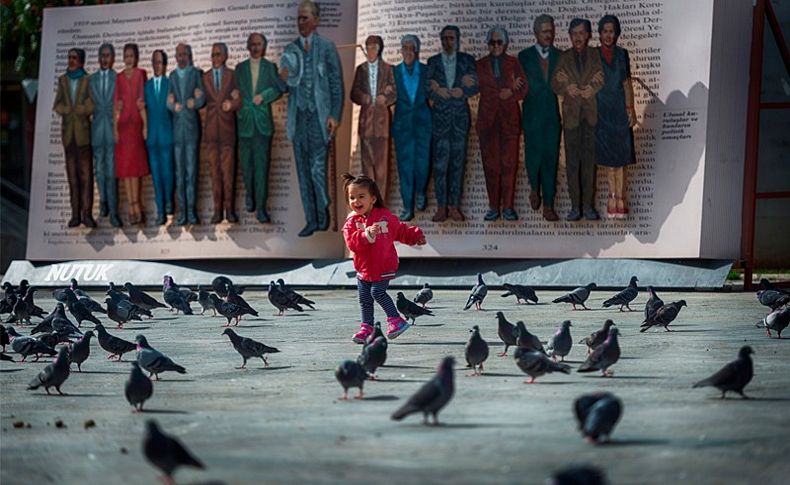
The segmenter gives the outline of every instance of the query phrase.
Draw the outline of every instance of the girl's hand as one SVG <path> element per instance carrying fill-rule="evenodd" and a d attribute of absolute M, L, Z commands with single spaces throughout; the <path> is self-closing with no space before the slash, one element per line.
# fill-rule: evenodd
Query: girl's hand
<path fill-rule="evenodd" d="M 367 226 L 366 230 L 371 236 L 375 236 L 381 233 L 381 226 L 377 224 L 373 224 L 375 225 Z"/>
<path fill-rule="evenodd" d="M 426 244 L 427 242 L 425 237 L 423 235 L 416 243 L 416 245 L 421 246 Z"/>

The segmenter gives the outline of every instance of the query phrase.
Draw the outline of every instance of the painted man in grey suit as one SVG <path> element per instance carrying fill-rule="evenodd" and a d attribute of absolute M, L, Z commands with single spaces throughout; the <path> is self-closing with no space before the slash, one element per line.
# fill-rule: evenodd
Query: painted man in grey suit
<path fill-rule="evenodd" d="M 283 67 L 280 72 L 281 79 L 289 84 L 287 134 L 293 145 L 301 197 L 305 214 L 306 225 L 299 234 L 300 238 L 310 236 L 316 231 L 326 231 L 330 225 L 327 165 L 328 145 L 335 132 L 340 121 L 344 100 L 344 89 L 340 61 L 334 43 L 316 33 L 319 22 L 319 7 L 313 1 L 305 0 L 300 5 L 298 11 L 298 28 L 300 36 L 292 44 L 302 59 L 302 71 L 296 80 L 292 74 L 290 81 L 288 67 Z"/>
<path fill-rule="evenodd" d="M 122 223 L 118 215 L 118 193 L 117 180 L 115 176 L 115 163 L 114 156 L 115 142 L 113 136 L 113 99 L 117 75 L 113 68 L 115 52 L 112 44 L 106 43 L 99 46 L 98 57 L 100 69 L 89 77 L 90 95 L 94 103 L 91 128 L 91 143 L 94 157 L 95 171 L 95 177 L 99 193 L 99 201 L 100 217 L 109 217 L 112 227 L 121 227 Z"/>
<path fill-rule="evenodd" d="M 168 108 L 173 114 L 175 176 L 179 215 L 176 221 L 177 225 L 199 224 L 196 206 L 196 198 L 198 174 L 198 149 L 200 133 L 200 122 L 198 111 L 205 103 L 205 91 L 203 86 L 201 72 L 192 65 L 192 51 L 189 45 L 181 43 L 176 48 L 177 68 L 171 73 L 167 103 Z"/>

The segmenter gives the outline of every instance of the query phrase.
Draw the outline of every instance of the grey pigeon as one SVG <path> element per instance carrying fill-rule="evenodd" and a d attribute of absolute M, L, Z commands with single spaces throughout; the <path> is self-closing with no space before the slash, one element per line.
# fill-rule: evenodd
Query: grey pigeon
<path fill-rule="evenodd" d="M 556 360 L 556 357 L 560 357 L 562 362 L 569 353 L 572 347 L 572 337 L 570 331 L 572 324 L 570 320 L 565 320 L 557 330 L 548 344 L 547 351 L 550 356 Z"/>
<path fill-rule="evenodd" d="M 124 286 L 128 293 L 130 300 L 139 307 L 149 311 L 158 308 L 166 308 L 166 305 L 160 302 L 153 297 L 138 288 L 130 282 L 126 282 Z"/>
<path fill-rule="evenodd" d="M 420 290 L 416 294 L 413 300 L 416 303 L 422 305 L 423 308 L 425 308 L 428 302 L 432 300 L 434 295 L 429 283 L 426 282 Z"/>
<path fill-rule="evenodd" d="M 107 313 L 105 309 L 101 305 L 100 303 L 94 300 L 88 296 L 78 296 L 78 301 L 88 310 L 92 313 Z"/>
<path fill-rule="evenodd" d="M 122 329 L 123 324 L 133 320 L 142 321 L 139 311 L 142 309 L 129 300 L 117 299 L 118 298 L 108 297 L 105 301 L 107 308 L 107 314 L 110 319 L 117 323 L 117 328 Z"/>
<path fill-rule="evenodd" d="M 54 349 L 60 341 L 59 336 L 55 333 L 50 332 L 46 333 L 39 334 L 36 338 L 47 346 Z"/>
<path fill-rule="evenodd" d="M 789 303 L 790 303 L 790 294 L 785 293 L 777 290 L 761 290 L 757 292 L 758 301 L 763 305 L 768 307 L 773 311 L 774 311 Z"/>
<path fill-rule="evenodd" d="M 376 370 L 386 362 L 388 343 L 386 337 L 377 337 L 374 341 L 367 345 L 365 345 L 357 360 L 358 362 L 368 374 L 368 378 L 373 380 L 377 379 Z"/>
<path fill-rule="evenodd" d="M 518 347 L 514 353 L 514 359 L 517 365 L 522 371 L 530 376 L 530 379 L 524 383 L 530 384 L 534 383 L 537 377 L 541 377 L 547 373 L 560 372 L 570 375 L 570 365 L 556 362 L 543 353 L 528 349 L 523 347 Z"/>
<path fill-rule="evenodd" d="M 137 361 L 132 361 L 129 379 L 125 382 L 124 391 L 126 399 L 134 408 L 133 412 L 142 411 L 144 402 L 152 396 L 153 392 L 153 385 L 150 379 L 144 375 Z"/>
<path fill-rule="evenodd" d="M 355 399 L 362 399 L 364 382 L 367 378 L 368 374 L 358 362 L 353 360 L 347 360 L 338 365 L 335 371 L 335 377 L 343 388 L 343 395 L 339 398 L 342 400 L 348 400 L 348 389 L 355 387 L 359 389 L 359 392 Z"/>
<path fill-rule="evenodd" d="M 234 325 L 238 325 L 240 318 L 246 311 L 245 309 L 231 303 L 226 302 L 220 299 L 218 295 L 211 293 L 209 296 L 214 308 L 223 316 L 227 319 L 227 323 L 222 326 L 229 327 L 232 320 L 236 320 Z"/>
<path fill-rule="evenodd" d="M 603 327 L 599 330 L 595 331 L 589 336 L 579 341 L 579 343 L 584 343 L 587 347 L 587 353 L 588 355 L 605 341 L 609 334 L 609 330 L 614 324 L 613 320 L 607 319 L 604 323 Z"/>
<path fill-rule="evenodd" d="M 28 356 L 35 355 L 35 361 L 38 361 L 42 354 L 53 356 L 58 353 L 51 347 L 33 337 L 19 335 L 12 326 L 7 328 L 10 339 L 10 344 L 13 350 L 22 356 L 22 362 L 24 362 Z"/>
<path fill-rule="evenodd" d="M 754 353 L 750 346 L 743 346 L 739 351 L 737 359 L 727 364 L 713 375 L 694 384 L 693 388 L 710 386 L 715 387 L 722 392 L 721 399 L 725 398 L 726 392 L 733 391 L 741 395 L 745 399 L 749 399 L 743 392 L 745 387 L 751 380 L 753 376 L 753 363 L 750 355 Z"/>
<path fill-rule="evenodd" d="M 97 339 L 101 348 L 110 353 L 110 355 L 106 358 L 111 361 L 115 356 L 119 362 L 122 358 L 123 354 L 136 349 L 136 344 L 114 336 L 108 333 L 102 324 L 98 324 L 94 327 L 97 333 Z"/>
<path fill-rule="evenodd" d="M 480 330 L 478 325 L 474 325 L 470 331 L 470 336 L 465 348 L 465 358 L 469 368 L 473 368 L 473 375 L 478 376 L 482 374 L 483 368 L 483 364 L 489 356 L 489 347 L 486 341 L 480 336 Z"/>
<path fill-rule="evenodd" d="M 64 395 L 60 388 L 70 375 L 68 356 L 68 349 L 64 346 L 59 349 L 57 356 L 54 362 L 44 367 L 32 381 L 28 385 L 28 390 L 34 390 L 43 386 L 49 395 L 49 387 L 54 387 L 60 395 Z"/>
<path fill-rule="evenodd" d="M 12 294 L 9 298 L 9 303 L 12 307 L 12 318 L 6 321 L 6 323 L 17 322 L 21 325 L 28 324 L 28 325 L 32 324 L 31 320 L 30 307 L 23 299 Z"/>
<path fill-rule="evenodd" d="M 137 348 L 137 361 L 140 365 L 140 367 L 150 373 L 149 377 L 154 377 L 157 381 L 159 378 L 159 374 L 166 371 L 174 371 L 182 374 L 186 374 L 185 368 L 177 364 L 164 354 L 149 345 L 146 338 L 141 334 L 136 336 Z"/>
<path fill-rule="evenodd" d="M 650 295 L 645 307 L 645 321 L 651 318 L 659 308 L 661 308 L 664 304 L 663 300 L 659 298 L 652 286 L 648 286 L 647 290 Z"/>
<path fill-rule="evenodd" d="M 523 299 L 526 305 L 531 301 L 536 304 L 539 301 L 535 291 L 531 287 L 515 284 L 504 283 L 503 286 L 507 291 L 500 297 L 516 296 L 518 305 Z"/>
<path fill-rule="evenodd" d="M 242 314 L 249 314 L 255 316 L 259 316 L 258 312 L 249 305 L 244 298 L 235 292 L 235 289 L 231 288 L 228 293 L 224 300 L 229 303 L 234 304 L 240 307 L 246 311 Z"/>
<path fill-rule="evenodd" d="M 663 326 L 667 332 L 673 331 L 668 328 L 669 324 L 674 321 L 682 307 L 687 306 L 685 300 L 681 300 L 673 303 L 666 304 L 659 308 L 652 317 L 644 321 L 641 326 L 640 333 L 654 326 Z"/>
<path fill-rule="evenodd" d="M 199 285 L 198 286 L 198 303 L 202 309 L 200 313 L 202 315 L 208 310 L 212 310 L 213 316 L 217 316 L 217 311 L 211 298 L 210 297 L 210 293 Z"/>
<path fill-rule="evenodd" d="M 428 316 L 433 316 L 433 312 L 429 309 L 423 307 L 413 302 L 408 300 L 402 292 L 397 292 L 396 297 L 396 306 L 399 312 L 405 316 L 407 320 L 411 320 L 414 326 L 417 317 L 425 315 Z"/>
<path fill-rule="evenodd" d="M 629 311 L 633 311 L 629 305 L 638 295 L 637 278 L 636 276 L 632 276 L 628 286 L 624 289 L 609 299 L 603 302 L 603 307 L 607 308 L 611 306 L 618 305 L 620 311 L 623 311 L 623 307 L 627 307 Z"/>
<path fill-rule="evenodd" d="M 577 310 L 576 305 L 581 305 L 585 310 L 589 310 L 584 303 L 589 297 L 592 289 L 596 288 L 596 283 L 589 283 L 588 285 L 579 287 L 564 295 L 553 300 L 553 303 L 571 303 L 573 306 L 573 310 Z"/>
<path fill-rule="evenodd" d="M 180 311 L 187 315 L 192 315 L 193 313 L 189 304 L 189 297 L 177 289 L 177 287 L 173 286 L 172 278 L 165 276 L 164 281 L 163 298 L 166 304 L 176 311 L 176 315 Z"/>
<path fill-rule="evenodd" d="M 463 310 L 467 310 L 474 305 L 477 311 L 482 309 L 482 304 L 487 294 L 488 290 L 487 286 L 484 282 L 481 273 L 477 273 L 477 284 L 473 287 L 466 303 Z"/>
<path fill-rule="evenodd" d="M 31 335 L 40 332 L 57 332 L 62 338 L 77 339 L 81 338 L 83 334 L 67 317 L 63 303 L 57 303 L 55 309 L 45 318 L 31 331 Z"/>
<path fill-rule="evenodd" d="M 517 347 L 529 350 L 537 351 L 546 354 L 545 350 L 541 341 L 538 337 L 528 331 L 523 321 L 517 321 L 513 336 L 516 338 L 516 345 Z"/>
<path fill-rule="evenodd" d="M 197 301 L 197 293 L 186 287 L 182 287 L 177 284 L 170 274 L 163 277 L 163 292 L 168 288 L 178 292 L 185 298 L 187 302 L 193 302 Z"/>
<path fill-rule="evenodd" d="M 179 466 L 191 466 L 201 469 L 205 469 L 204 465 L 191 454 L 183 445 L 179 440 L 161 431 L 154 420 L 148 420 L 146 423 L 146 429 L 143 437 L 142 446 L 143 454 L 150 463 L 164 473 L 166 482 L 170 485 L 174 483 L 172 475 Z"/>
<path fill-rule="evenodd" d="M 278 316 L 282 316 L 285 310 L 290 308 L 300 312 L 304 311 L 300 305 L 290 300 L 287 295 L 283 294 L 277 286 L 276 286 L 274 281 L 270 281 L 267 296 L 271 304 L 279 310 Z"/>
<path fill-rule="evenodd" d="M 781 340 L 781 333 L 790 323 L 790 307 L 785 307 L 784 309 L 775 311 L 766 316 L 757 326 L 765 326 L 767 334 L 770 339 L 772 329 L 778 333 L 777 338 Z"/>
<path fill-rule="evenodd" d="M 514 335 L 515 326 L 506 320 L 504 313 L 500 311 L 496 313 L 497 323 L 497 333 L 499 337 L 505 345 L 504 351 L 496 355 L 501 357 L 507 355 L 508 346 L 516 346 L 516 339 Z"/>
<path fill-rule="evenodd" d="M 265 367 L 270 366 L 264 354 L 276 353 L 280 352 L 277 348 L 271 347 L 247 337 L 238 336 L 231 328 L 226 328 L 222 334 L 228 336 L 234 348 L 243 358 L 243 364 L 238 369 L 246 369 L 247 358 L 262 358 Z"/>
<path fill-rule="evenodd" d="M 786 289 L 778 287 L 765 278 L 761 278 L 759 285 L 761 289 L 766 290 L 773 290 L 782 293 L 790 295 L 790 291 Z"/>
<path fill-rule="evenodd" d="M 94 335 L 93 331 L 88 330 L 81 339 L 69 346 L 70 353 L 69 354 L 70 362 L 76 364 L 78 367 L 78 371 L 81 372 L 81 364 L 85 362 L 89 358 L 90 352 L 90 340 Z"/>
<path fill-rule="evenodd" d="M 604 472 L 595 467 L 584 465 L 574 465 L 562 469 L 554 473 L 551 479 L 545 481 L 546 485 L 606 485 L 607 483 Z"/>
<path fill-rule="evenodd" d="M 282 278 L 277 280 L 278 286 L 282 294 L 289 298 L 292 302 L 300 305 L 308 306 L 311 310 L 315 310 L 315 302 L 308 299 L 287 286 Z"/>
<path fill-rule="evenodd" d="M 94 324 L 99 324 L 101 323 L 91 312 L 84 303 L 80 301 L 72 289 L 67 289 L 66 292 L 67 303 L 69 311 L 77 322 L 78 327 L 81 327 L 81 323 L 84 321 L 88 321 Z"/>
<path fill-rule="evenodd" d="M 610 393 L 600 392 L 579 396 L 574 402 L 574 411 L 581 433 L 588 442 L 596 443 L 604 439 L 608 440 L 622 414 L 623 406 L 619 398 Z"/>
<path fill-rule="evenodd" d="M 438 425 L 438 414 L 441 410 L 450 400 L 454 393 L 454 357 L 447 356 L 442 359 L 438 367 L 437 372 L 428 382 L 424 383 L 416 393 L 412 395 L 406 403 L 392 414 L 391 419 L 401 420 L 412 413 L 423 412 L 423 424 L 428 424 L 428 414 L 433 416 L 434 425 Z"/>
<path fill-rule="evenodd" d="M 620 356 L 620 349 L 618 340 L 619 330 L 615 327 L 611 327 L 607 337 L 604 342 L 600 345 L 588 356 L 586 360 L 579 368 L 576 372 L 590 372 L 600 370 L 604 377 L 610 377 L 614 374 L 608 369 L 618 361 Z"/>

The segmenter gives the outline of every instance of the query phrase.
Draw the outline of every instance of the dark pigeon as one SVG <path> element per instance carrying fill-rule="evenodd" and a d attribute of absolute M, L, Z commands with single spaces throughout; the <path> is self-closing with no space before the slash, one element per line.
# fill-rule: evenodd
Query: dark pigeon
<path fill-rule="evenodd" d="M 32 287 L 28 287 L 27 291 L 23 297 L 23 299 L 28 306 L 30 315 L 35 316 L 39 318 L 45 318 L 46 314 L 41 307 L 37 306 L 34 302 L 34 294 L 37 288 Z"/>
<path fill-rule="evenodd" d="M 220 299 L 216 294 L 212 293 L 209 297 L 215 309 L 223 316 L 227 319 L 227 323 L 222 326 L 229 327 L 232 320 L 236 320 L 234 325 L 238 325 L 241 316 L 246 313 L 245 309 L 231 303 L 226 302 Z"/>
<path fill-rule="evenodd" d="M 64 395 L 60 388 L 70 375 L 68 356 L 68 350 L 65 346 L 61 347 L 54 362 L 44 367 L 34 379 L 28 385 L 28 390 L 34 390 L 43 386 L 49 395 L 49 387 L 54 387 L 60 395 Z"/>
<path fill-rule="evenodd" d="M 365 345 L 370 345 L 376 338 L 381 337 L 386 338 L 381 328 L 381 323 L 382 322 L 378 321 L 374 323 L 374 329 L 372 333 L 368 337 L 366 340 Z"/>
<path fill-rule="evenodd" d="M 136 346 L 135 344 L 120 338 L 114 336 L 108 333 L 102 324 L 98 324 L 94 327 L 97 333 L 97 339 L 101 348 L 110 353 L 107 359 L 110 360 L 116 355 L 119 362 L 122 358 L 123 354 L 135 350 Z"/>
<path fill-rule="evenodd" d="M 150 379 L 144 375 L 137 361 L 132 361 L 130 374 L 128 380 L 126 380 L 124 390 L 126 399 L 134 408 L 133 412 L 142 412 L 144 402 L 152 396 L 153 392 L 153 385 Z"/>
<path fill-rule="evenodd" d="M 629 311 L 633 311 L 629 305 L 638 295 L 637 278 L 636 276 L 632 276 L 627 287 L 609 299 L 603 302 L 603 307 L 607 308 L 611 306 L 618 305 L 620 311 L 623 311 L 623 307 L 627 307 Z"/>
<path fill-rule="evenodd" d="M 758 301 L 763 305 L 768 307 L 773 311 L 774 311 L 789 303 L 790 303 L 790 294 L 785 293 L 777 290 L 758 290 L 757 295 Z"/>
<path fill-rule="evenodd" d="M 228 294 L 230 289 L 233 289 L 236 293 L 240 295 L 244 293 L 244 288 L 234 285 L 232 281 L 228 277 L 220 275 L 214 278 L 211 283 L 211 287 L 216 294 L 222 298 L 225 298 Z"/>
<path fill-rule="evenodd" d="M 100 303 L 94 300 L 88 296 L 79 296 L 78 301 L 87 309 L 92 313 L 101 313 L 106 314 L 107 312 L 101 305 Z"/>
<path fill-rule="evenodd" d="M 514 359 L 517 365 L 522 371 L 530 376 L 530 380 L 523 382 L 530 385 L 535 382 L 536 378 L 543 376 L 547 373 L 559 372 L 570 374 L 570 366 L 566 364 L 556 362 L 543 353 L 528 349 L 523 347 L 518 347 L 514 353 Z"/>
<path fill-rule="evenodd" d="M 198 286 L 198 303 L 201 307 L 200 315 L 202 315 L 208 310 L 212 310 L 213 316 L 217 316 L 217 311 L 211 298 L 210 297 L 210 293 L 199 285 Z"/>
<path fill-rule="evenodd" d="M 585 310 L 589 310 L 584 303 L 589 297 L 592 289 L 596 288 L 596 283 L 591 283 L 585 286 L 579 287 L 564 295 L 553 300 L 553 303 L 571 303 L 573 306 L 573 310 L 577 310 L 576 305 L 581 305 Z"/>
<path fill-rule="evenodd" d="M 765 278 L 761 278 L 759 285 L 762 290 L 773 290 L 782 293 L 790 295 L 790 291 L 786 289 L 778 287 Z"/>
<path fill-rule="evenodd" d="M 496 313 L 497 323 L 497 332 L 499 337 L 505 345 L 504 351 L 496 355 L 501 357 L 506 356 L 509 346 L 516 346 L 516 339 L 514 335 L 515 326 L 507 321 L 503 313 L 500 311 Z"/>
<path fill-rule="evenodd" d="M 59 336 L 53 332 L 39 334 L 36 338 L 47 346 L 54 349 L 60 342 Z"/>
<path fill-rule="evenodd" d="M 481 273 L 477 273 L 477 284 L 473 287 L 466 303 L 463 309 L 467 310 L 472 307 L 473 304 L 476 308 L 476 310 L 482 310 L 482 304 L 487 294 L 488 290 L 487 286 L 484 282 Z"/>
<path fill-rule="evenodd" d="M 270 367 L 265 355 L 267 354 L 280 352 L 277 348 L 271 347 L 247 337 L 238 336 L 231 328 L 226 328 L 222 334 L 228 336 L 234 348 L 243 358 L 243 364 L 238 369 L 246 369 L 246 363 L 249 358 L 262 358 L 265 367 Z"/>
<path fill-rule="evenodd" d="M 142 321 L 139 311 L 142 309 L 129 300 L 121 300 L 108 297 L 105 301 L 108 312 L 108 317 L 113 321 L 117 323 L 117 328 L 121 329 L 125 323 L 133 320 Z"/>
<path fill-rule="evenodd" d="M 55 310 L 49 315 L 53 315 L 51 322 L 52 331 L 58 333 L 61 337 L 61 341 L 63 341 L 64 337 L 69 340 L 82 338 L 83 334 L 67 317 L 62 304 L 58 303 Z"/>
<path fill-rule="evenodd" d="M 516 345 L 517 347 L 542 353 L 546 353 L 541 340 L 536 336 L 528 331 L 523 321 L 517 321 L 513 334 L 516 340 Z"/>
<path fill-rule="evenodd" d="M 357 360 L 358 362 L 368 374 L 368 378 L 375 380 L 377 379 L 376 370 L 386 362 L 388 343 L 386 338 L 382 337 L 377 337 L 374 341 L 367 345 L 366 344 Z"/>
<path fill-rule="evenodd" d="M 12 307 L 11 317 L 5 323 L 10 323 L 17 322 L 21 325 L 28 324 L 28 325 L 32 324 L 31 320 L 30 307 L 23 299 L 12 294 L 9 298 L 9 303 Z"/>
<path fill-rule="evenodd" d="M 679 301 L 664 305 L 656 311 L 654 315 L 649 319 L 644 321 L 641 326 L 640 333 L 645 331 L 654 326 L 663 326 L 667 332 L 672 332 L 668 327 L 672 321 L 674 321 L 682 307 L 687 306 L 685 300 L 681 300 Z"/>
<path fill-rule="evenodd" d="M 140 365 L 140 367 L 150 373 L 149 377 L 154 377 L 157 381 L 159 378 L 159 374 L 168 371 L 174 371 L 182 374 L 186 374 L 185 368 L 177 364 L 164 354 L 150 346 L 144 336 L 140 334 L 136 336 L 137 348 L 137 361 Z"/>
<path fill-rule="evenodd" d="M 355 399 L 362 399 L 364 382 L 367 378 L 368 374 L 358 362 L 353 360 L 347 360 L 338 365 L 335 371 L 335 377 L 344 389 L 343 394 L 339 399 L 344 400 L 348 400 L 348 389 L 355 387 L 359 389 L 359 392 Z"/>
<path fill-rule="evenodd" d="M 81 364 L 85 362 L 89 358 L 90 352 L 90 339 L 95 335 L 89 329 L 81 339 L 69 346 L 70 354 L 70 362 L 76 364 L 78 367 L 78 371 L 81 372 Z"/>
<path fill-rule="evenodd" d="M 173 278 L 169 275 L 165 275 L 163 278 L 163 292 L 168 288 L 172 289 L 181 293 L 187 302 L 196 302 L 198 297 L 197 293 L 186 287 L 182 287 L 177 284 Z"/>
<path fill-rule="evenodd" d="M 259 316 L 258 312 L 251 307 L 246 301 L 243 297 L 236 293 L 232 287 L 224 301 L 238 306 L 245 310 L 245 314 L 249 314 L 253 316 Z"/>
<path fill-rule="evenodd" d="M 12 357 L 8 355 L 3 352 L 0 352 L 0 361 L 6 361 L 15 362 L 13 358 L 14 357 Z"/>
<path fill-rule="evenodd" d="M 413 395 L 409 399 L 404 405 L 392 414 L 391 419 L 396 420 L 401 420 L 412 413 L 422 412 L 424 417 L 423 423 L 428 425 L 428 414 L 433 416 L 434 425 L 438 425 L 438 414 L 441 410 L 450 400 L 454 393 L 454 373 L 453 366 L 455 361 L 453 357 L 448 356 L 443 358 L 438 367 L 436 375 L 427 382 L 423 384 L 419 390 Z"/>
<path fill-rule="evenodd" d="M 402 292 L 397 292 L 396 297 L 396 306 L 398 310 L 407 320 L 411 320 L 414 326 L 417 317 L 425 315 L 430 316 L 434 315 L 431 310 L 423 307 L 413 302 L 408 300 Z"/>
<path fill-rule="evenodd" d="M 753 363 L 750 355 L 754 353 L 750 346 L 743 346 L 739 351 L 737 359 L 727 364 L 713 375 L 694 384 L 693 388 L 710 386 L 715 387 L 722 392 L 721 399 L 725 398 L 726 392 L 731 391 L 736 392 L 741 395 L 743 399 L 749 399 L 743 392 L 745 387 L 751 380 L 753 376 Z"/>
<path fill-rule="evenodd" d="M 67 289 L 66 294 L 68 307 L 70 312 L 77 322 L 78 327 L 81 327 L 81 323 L 84 321 L 88 321 L 94 324 L 99 324 L 101 323 L 91 312 L 78 298 L 72 289 Z"/>
<path fill-rule="evenodd" d="M 10 339 L 5 327 L 6 326 L 0 325 L 0 344 L 2 347 L 2 351 L 5 352 L 5 349 L 6 345 L 10 344 Z"/>
<path fill-rule="evenodd" d="M 174 482 L 172 475 L 179 466 L 191 466 L 201 469 L 205 469 L 204 465 L 191 454 L 182 444 L 178 439 L 168 435 L 161 431 L 154 420 L 148 420 L 146 423 L 146 429 L 143 437 L 142 446 L 143 454 L 150 463 L 164 473 L 166 483 L 173 484 Z"/>
<path fill-rule="evenodd" d="M 572 324 L 570 320 L 565 320 L 557 330 L 548 344 L 547 349 L 548 354 L 555 360 L 559 356 L 563 362 L 565 357 L 569 354 L 572 347 L 572 337 L 570 331 Z"/>
<path fill-rule="evenodd" d="M 415 303 L 420 304 L 424 309 L 428 303 L 433 299 L 433 292 L 428 283 L 424 283 L 423 287 L 417 292 L 413 300 Z"/>
<path fill-rule="evenodd" d="M 772 337 L 771 330 L 778 332 L 777 338 L 781 340 L 781 333 L 790 323 L 790 307 L 786 307 L 786 308 L 772 312 L 761 321 L 757 326 L 765 326 L 768 337 Z"/>
<path fill-rule="evenodd" d="M 158 308 L 166 308 L 166 305 L 160 302 L 153 297 L 138 288 L 130 282 L 126 282 L 124 286 L 128 293 L 130 300 L 139 307 L 149 311 Z"/>
<path fill-rule="evenodd" d="M 580 395 L 574 402 L 574 411 L 581 433 L 589 443 L 596 443 L 604 440 L 608 440 L 622 414 L 623 406 L 621 401 L 615 395 L 605 392 Z"/>
<path fill-rule="evenodd" d="M 529 304 L 530 300 L 537 305 L 538 301 L 539 301 L 535 291 L 531 287 L 515 284 L 504 283 L 503 286 L 507 291 L 500 297 L 516 296 L 517 300 L 517 304 L 520 304 L 521 300 L 524 300 L 525 304 Z"/>
<path fill-rule="evenodd" d="M 187 315 L 192 315 L 193 313 L 189 304 L 189 298 L 172 285 L 172 280 L 169 276 L 165 276 L 164 283 L 163 298 L 166 304 L 170 306 L 171 308 L 176 310 L 176 315 L 180 311 Z"/>
<path fill-rule="evenodd" d="M 587 347 L 587 353 L 588 355 L 605 341 L 609 334 L 609 330 L 614 324 L 613 320 L 607 319 L 604 323 L 603 327 L 599 330 L 595 331 L 589 336 L 579 341 L 579 343 L 584 343 Z"/>
<path fill-rule="evenodd" d="M 618 340 L 619 330 L 615 327 L 611 327 L 607 337 L 587 358 L 585 362 L 580 366 L 577 372 L 592 372 L 597 370 L 601 370 L 603 377 L 610 377 L 614 374 L 608 369 L 618 361 L 620 356 L 620 349 Z"/>
<path fill-rule="evenodd" d="M 550 480 L 546 480 L 546 485 L 606 485 L 607 483 L 604 473 L 596 467 L 584 465 L 570 466 L 555 472 Z"/>
<path fill-rule="evenodd" d="M 33 337 L 19 335 L 13 327 L 8 327 L 7 331 L 9 335 L 11 348 L 18 354 L 22 355 L 22 362 L 24 362 L 28 356 L 35 355 L 35 361 L 38 361 L 41 355 L 44 354 L 52 356 L 56 355 L 58 353 L 53 348 Z"/>
<path fill-rule="evenodd" d="M 648 286 L 647 290 L 650 295 L 645 307 L 645 321 L 651 318 L 659 308 L 661 308 L 664 304 L 663 300 L 659 298 L 652 286 Z"/>
<path fill-rule="evenodd" d="M 278 288 L 280 289 L 281 293 L 288 297 L 292 302 L 297 304 L 309 307 L 311 310 L 315 310 L 315 302 L 306 298 L 291 288 L 287 287 L 283 279 L 277 279 Z"/>
<path fill-rule="evenodd" d="M 470 331 L 471 334 L 465 348 L 465 358 L 469 368 L 473 369 L 473 375 L 478 376 L 482 374 L 483 368 L 483 364 L 489 356 L 489 347 L 486 341 L 481 337 L 479 327 L 480 326 L 474 325 Z"/>
<path fill-rule="evenodd" d="M 270 281 L 267 296 L 271 304 L 279 310 L 278 316 L 282 316 L 284 311 L 285 310 L 290 308 L 300 312 L 304 311 L 300 305 L 290 300 L 287 295 L 283 294 L 277 286 L 276 286 L 274 281 Z"/>

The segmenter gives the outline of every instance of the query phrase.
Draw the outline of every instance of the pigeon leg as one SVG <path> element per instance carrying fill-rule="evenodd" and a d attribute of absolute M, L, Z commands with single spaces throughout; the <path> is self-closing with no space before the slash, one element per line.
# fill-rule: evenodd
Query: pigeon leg
<path fill-rule="evenodd" d="M 269 366 L 269 364 L 265 357 L 266 356 L 261 356 L 262 359 L 264 363 L 264 366 L 268 368 Z"/>
<path fill-rule="evenodd" d="M 772 337 L 770 330 L 770 329 L 766 327 L 767 336 L 770 338 Z"/>
<path fill-rule="evenodd" d="M 359 392 L 355 397 L 354 395 L 354 399 L 362 400 L 364 396 L 361 387 Z"/>
<path fill-rule="evenodd" d="M 573 311 L 576 311 L 577 310 L 576 305 L 575 303 L 572 303 L 573 307 Z"/>
<path fill-rule="evenodd" d="M 45 390 L 48 395 L 50 395 L 49 388 L 50 387 L 45 387 Z"/>
<path fill-rule="evenodd" d="M 236 368 L 239 369 L 245 369 L 246 371 L 246 364 L 247 360 L 244 356 L 243 358 L 243 362 L 242 366 Z"/>
<path fill-rule="evenodd" d="M 726 391 L 727 390 L 723 390 L 721 395 L 720 398 L 721 399 L 725 399 Z"/>
<path fill-rule="evenodd" d="M 670 330 L 668 327 L 668 326 L 663 327 L 665 328 L 665 331 L 669 332 L 673 332 L 673 330 Z"/>
<path fill-rule="evenodd" d="M 78 365 L 78 371 L 81 372 L 81 363 L 76 365 Z"/>
<path fill-rule="evenodd" d="M 627 303 L 625 304 L 626 308 L 628 308 L 629 311 L 633 311 L 634 310 L 630 307 L 629 303 Z"/>
<path fill-rule="evenodd" d="M 740 391 L 739 394 L 741 395 L 742 399 L 747 399 L 745 400 L 752 399 L 749 396 L 745 395 L 746 394 L 742 391 Z"/>
<path fill-rule="evenodd" d="M 535 383 L 535 377 L 530 377 L 530 379 L 526 381 L 522 382 L 525 384 L 531 384 Z"/>
<path fill-rule="evenodd" d="M 59 386 L 55 386 L 56 389 L 58 393 L 62 396 L 66 396 L 66 394 L 61 391 Z"/>
<path fill-rule="evenodd" d="M 581 303 L 582 306 L 584 310 L 591 310 L 587 307 L 586 307 L 584 303 Z"/>
<path fill-rule="evenodd" d="M 564 356 L 561 356 L 561 360 L 559 361 L 564 362 Z"/>
<path fill-rule="evenodd" d="M 347 389 L 344 388 L 344 390 L 343 395 L 338 399 L 347 401 L 348 400 Z"/>
<path fill-rule="evenodd" d="M 623 307 L 625 305 L 621 305 L 619 308 L 620 313 L 621 312 L 624 312 Z"/>
<path fill-rule="evenodd" d="M 613 371 L 611 371 L 607 369 L 606 369 L 602 371 L 602 376 L 605 377 L 613 377 L 614 375 Z"/>

